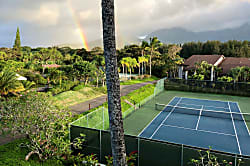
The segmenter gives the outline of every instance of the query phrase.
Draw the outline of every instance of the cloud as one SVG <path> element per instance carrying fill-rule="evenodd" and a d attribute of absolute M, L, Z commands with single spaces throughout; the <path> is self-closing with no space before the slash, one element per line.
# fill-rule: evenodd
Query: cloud
<path fill-rule="evenodd" d="M 17 26 L 20 26 L 23 43 L 27 45 L 54 45 L 64 43 L 71 43 L 82 42 L 75 22 L 79 22 L 87 37 L 89 42 L 100 38 L 102 34 L 101 11 L 101 0 L 0 0 L 0 20 L 1 24 L 0 29 L 0 44 L 5 43 L 12 43 Z M 116 25 L 116 31 L 119 36 L 142 36 L 156 30 L 164 28 L 180 27 L 196 31 L 211 30 L 234 27 L 250 21 L 250 0 L 135 0 L 117 0 L 115 3 Z M 69 2 L 78 19 L 73 18 Z"/>

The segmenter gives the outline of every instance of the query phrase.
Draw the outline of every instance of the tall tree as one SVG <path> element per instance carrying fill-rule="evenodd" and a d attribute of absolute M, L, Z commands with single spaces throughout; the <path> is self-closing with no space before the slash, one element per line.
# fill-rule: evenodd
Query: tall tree
<path fill-rule="evenodd" d="M 154 38 L 150 38 L 149 48 L 148 46 L 147 48 L 150 52 L 149 64 L 150 62 L 149 66 L 150 64 L 150 77 L 152 73 L 152 58 L 156 53 L 157 55 L 157 50 L 162 43 L 156 38 L 158 37 L 152 37 Z"/>
<path fill-rule="evenodd" d="M 19 50 L 20 52 L 21 46 L 20 34 L 19 27 L 17 27 L 17 29 L 15 41 L 13 48 L 16 50 Z"/>
<path fill-rule="evenodd" d="M 111 144 L 113 159 L 113 166 L 127 166 L 126 159 L 126 153 L 124 137 L 124 133 L 122 115 L 121 107 L 120 90 L 120 86 L 118 70 L 117 63 L 116 48 L 115 29 L 114 6 L 114 0 L 102 0 L 102 12 L 103 34 L 103 38 L 104 52 L 106 68 L 106 77 L 108 96 L 108 101 L 109 121 L 110 127 L 109 125 L 111 136 Z"/>
<path fill-rule="evenodd" d="M 13 46 L 14 52 L 15 55 L 20 56 L 21 56 L 21 45 L 20 34 L 19 27 L 17 27 L 17 29 L 15 41 Z"/>

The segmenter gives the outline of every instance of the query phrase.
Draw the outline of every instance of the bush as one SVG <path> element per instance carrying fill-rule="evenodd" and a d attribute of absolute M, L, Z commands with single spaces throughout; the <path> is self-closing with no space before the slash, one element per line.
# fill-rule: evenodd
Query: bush
<path fill-rule="evenodd" d="M 215 156 L 215 155 L 210 152 L 211 149 L 208 150 L 204 152 L 200 150 L 198 152 L 200 157 L 198 158 L 200 159 L 191 159 L 190 164 L 197 166 L 232 166 L 233 164 L 233 162 L 229 162 L 225 160 L 221 160 Z M 243 163 L 241 159 L 238 159 L 238 163 L 237 166 L 239 166 Z"/>
<path fill-rule="evenodd" d="M 0 130 L 3 135 L 8 133 L 17 134 L 25 134 L 29 141 L 25 142 L 22 146 L 28 149 L 25 159 L 29 160 L 30 157 L 34 155 L 38 156 L 40 160 L 54 159 L 62 162 L 66 160 L 73 162 L 78 162 L 78 160 L 83 160 L 84 157 L 82 155 L 78 156 L 72 156 L 72 151 L 69 147 L 72 145 L 68 137 L 69 134 L 68 125 L 71 121 L 71 113 L 66 110 L 61 110 L 55 107 L 52 103 L 48 98 L 46 94 L 31 92 L 30 93 L 21 95 L 19 98 L 11 98 L 3 102 L 1 109 L 0 115 L 1 119 L 0 124 Z M 82 134 L 81 137 L 76 139 L 73 144 L 76 148 L 81 147 L 81 143 L 84 139 Z"/>
<path fill-rule="evenodd" d="M 146 74 L 145 73 L 144 78 L 150 78 L 151 76 Z"/>
<path fill-rule="evenodd" d="M 67 80 L 69 81 L 65 81 L 61 83 L 63 84 L 55 86 L 51 89 L 48 91 L 50 92 L 54 95 L 67 91 L 71 90 L 73 88 L 80 83 L 77 81 L 71 81 Z"/>
<path fill-rule="evenodd" d="M 219 77 L 218 80 L 219 81 L 232 82 L 233 80 L 233 78 L 232 77 L 222 76 L 223 77 Z"/>
<path fill-rule="evenodd" d="M 74 91 L 77 91 L 82 89 L 87 86 L 83 83 L 73 88 Z"/>

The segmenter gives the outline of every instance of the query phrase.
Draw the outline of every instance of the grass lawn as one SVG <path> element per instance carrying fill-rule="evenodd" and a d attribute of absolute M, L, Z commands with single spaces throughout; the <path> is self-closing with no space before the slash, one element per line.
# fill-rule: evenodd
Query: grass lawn
<path fill-rule="evenodd" d="M 98 88 L 94 87 L 86 87 L 86 86 L 76 90 L 64 92 L 52 97 L 51 97 L 55 104 L 61 106 L 66 107 L 70 106 L 83 102 L 87 101 L 100 96 L 105 95 L 105 88 L 101 87 Z"/>
<path fill-rule="evenodd" d="M 152 76 L 149 78 L 139 79 L 131 80 L 120 82 L 120 85 L 131 85 L 145 82 L 152 81 L 160 79 L 154 76 Z"/>
<path fill-rule="evenodd" d="M 124 129 L 126 134 L 133 135 L 137 135 L 146 127 L 148 123 L 150 123 L 155 116 L 160 112 L 156 111 L 154 105 L 156 102 L 164 104 L 168 104 L 171 99 L 176 96 L 181 97 L 195 98 L 204 99 L 217 100 L 238 102 L 242 113 L 250 113 L 250 108 L 249 110 L 250 104 L 250 98 L 248 97 L 231 96 L 227 95 L 212 94 L 204 93 L 194 93 L 190 92 L 174 91 L 164 91 L 158 96 L 153 100 L 150 101 L 138 110 L 134 112 L 131 116 L 127 117 L 124 121 Z M 250 123 L 248 122 L 247 123 L 249 129 L 250 127 Z"/>

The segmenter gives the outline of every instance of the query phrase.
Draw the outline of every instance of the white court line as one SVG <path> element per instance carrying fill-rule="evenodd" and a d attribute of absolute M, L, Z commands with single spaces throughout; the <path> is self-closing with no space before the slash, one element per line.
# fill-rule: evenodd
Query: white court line
<path fill-rule="evenodd" d="M 181 108 L 185 109 L 189 109 L 199 111 L 201 110 L 196 108 L 183 107 L 175 105 L 168 105 L 168 106 Z M 228 114 L 232 114 L 229 112 L 223 111 L 209 110 L 205 110 L 203 111 L 210 112 L 223 113 Z"/>
<path fill-rule="evenodd" d="M 196 127 L 196 130 L 198 130 L 198 126 L 200 121 L 201 115 L 203 109 L 203 105 L 202 108 L 201 108 L 199 116 Z"/>
<path fill-rule="evenodd" d="M 249 136 L 250 136 L 249 128 L 248 127 L 245 120 L 244 116 L 241 114 L 242 117 L 248 132 Z M 236 103 L 238 108 L 240 112 L 241 113 L 242 113 L 240 108 L 238 102 L 234 102 Z"/>
<path fill-rule="evenodd" d="M 145 127 L 144 128 L 138 135 L 139 136 L 143 133 L 145 129 L 151 125 L 154 120 L 158 117 L 165 108 L 164 106 L 163 110 L 158 113 L 155 117 L 155 118 L 152 119 L 149 124 Z M 175 95 L 174 99 L 173 97 L 166 106 L 167 108 L 168 104 L 170 104 L 176 97 Z"/>
<path fill-rule="evenodd" d="M 203 106 L 205 105 L 200 105 L 192 104 L 180 103 L 178 104 L 189 105 L 199 106 Z M 228 108 L 222 107 L 208 106 L 206 107 L 218 108 L 227 109 L 228 111 Z"/>
<path fill-rule="evenodd" d="M 240 154 L 241 156 L 241 153 L 242 155 L 241 150 L 238 138 L 236 129 L 233 118 L 230 105 L 228 101 L 228 105 L 231 115 L 231 117 L 234 129 L 237 142 Z"/>
<path fill-rule="evenodd" d="M 174 106 L 171 111 L 162 122 L 154 132 L 151 136 L 150 139 L 152 139 L 152 138 L 156 133 L 162 125 L 168 118 L 174 110 L 175 108 Z M 181 97 L 177 103 L 175 104 L 178 105 L 178 104 L 182 99 Z"/>
<path fill-rule="evenodd" d="M 235 135 L 223 133 L 210 131 L 204 130 L 198 130 L 190 128 L 180 127 L 179 126 L 167 125 L 163 124 L 163 126 L 171 127 L 183 129 L 188 130 L 196 131 L 210 133 L 221 135 L 231 136 L 235 137 Z"/>
<path fill-rule="evenodd" d="M 227 102 L 228 101 L 217 100 L 207 99 L 193 98 L 182 97 L 182 98 L 189 99 L 203 100 L 208 101 L 215 101 L 222 102 L 226 104 Z M 234 101 L 230 101 L 228 102 L 232 102 Z"/>

